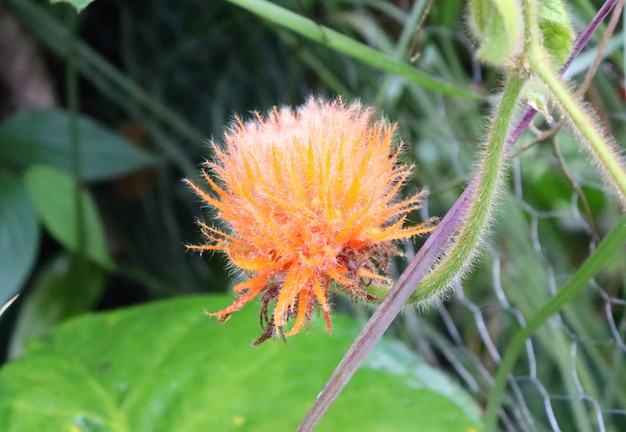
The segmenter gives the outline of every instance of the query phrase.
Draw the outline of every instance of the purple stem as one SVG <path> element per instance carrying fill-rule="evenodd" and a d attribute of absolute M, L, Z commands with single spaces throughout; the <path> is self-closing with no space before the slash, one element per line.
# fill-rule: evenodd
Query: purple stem
<path fill-rule="evenodd" d="M 433 265 L 438 256 L 443 252 L 449 240 L 461 224 L 476 190 L 477 179 L 473 178 L 468 186 L 423 245 L 366 324 L 331 376 L 297 429 L 297 432 L 308 432 L 313 430 L 349 381 L 362 362 L 385 332 L 412 294 L 426 273 Z M 567 69 L 589 40 L 599 25 L 607 16 L 618 0 L 607 0 L 585 30 L 574 42 L 571 54 L 558 73 L 562 74 Z M 506 157 L 534 117 L 537 111 L 530 107 L 525 109 L 516 125 L 510 130 L 503 157 Z"/>

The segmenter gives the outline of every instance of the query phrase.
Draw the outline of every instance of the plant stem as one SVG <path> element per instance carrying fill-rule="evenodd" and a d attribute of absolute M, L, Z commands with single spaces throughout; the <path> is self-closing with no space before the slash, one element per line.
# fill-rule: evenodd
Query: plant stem
<path fill-rule="evenodd" d="M 72 9 L 70 19 L 70 36 L 68 42 L 68 61 L 66 65 L 66 94 L 69 113 L 69 122 L 70 152 L 72 172 L 74 179 L 74 209 L 76 217 L 76 228 L 77 247 L 73 262 L 76 271 L 72 273 L 74 278 L 73 284 L 76 289 L 82 289 L 86 278 L 86 231 L 84 217 L 84 206 L 82 192 L 82 155 L 79 126 L 78 128 L 79 106 L 78 83 L 75 59 L 75 52 L 77 40 L 78 18 L 76 11 Z"/>
<path fill-rule="evenodd" d="M 543 81 L 559 104 L 562 110 L 567 114 L 579 133 L 590 146 L 589 151 L 598 161 L 606 172 L 607 178 L 621 194 L 620 201 L 626 205 L 626 171 L 620 161 L 619 156 L 596 126 L 597 122 L 592 119 L 584 110 L 580 104 L 562 81 L 545 62 L 533 61 L 532 68 Z"/>
<path fill-rule="evenodd" d="M 309 39 L 328 47 L 337 52 L 345 54 L 361 62 L 375 67 L 387 72 L 401 76 L 419 86 L 448 95 L 470 99 L 480 99 L 482 97 L 464 88 L 442 81 L 416 69 L 409 64 L 394 58 L 329 28 L 321 25 L 311 20 L 289 10 L 265 0 L 227 0 L 231 3 L 241 7 L 269 21 L 284 27 Z"/>
<path fill-rule="evenodd" d="M 493 210 L 496 205 L 497 193 L 500 187 L 505 170 L 504 159 L 507 135 L 517 103 L 518 97 L 524 84 L 524 80 L 518 76 L 510 76 L 501 99 L 499 107 L 492 122 L 492 126 L 486 146 L 482 152 L 476 177 L 476 191 L 469 204 L 469 208 L 460 220 L 458 227 L 458 234 L 445 252 L 443 258 L 435 267 L 422 281 L 410 298 L 408 303 L 419 304 L 439 297 L 450 284 L 454 278 L 464 273 L 471 265 L 472 259 L 479 253 L 481 244 Z"/>

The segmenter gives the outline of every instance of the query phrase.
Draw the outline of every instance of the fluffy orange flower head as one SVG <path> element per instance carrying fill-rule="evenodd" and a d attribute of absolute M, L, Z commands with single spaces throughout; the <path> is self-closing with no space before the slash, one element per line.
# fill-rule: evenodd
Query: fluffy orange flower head
<path fill-rule="evenodd" d="M 362 289 L 367 283 L 390 284 L 386 272 L 390 255 L 399 253 L 393 242 L 432 230 L 431 220 L 413 227 L 403 227 L 408 212 L 418 208 L 421 192 L 403 200 L 397 199 L 398 191 L 411 172 L 411 168 L 397 162 L 400 147 L 393 144 L 394 126 L 384 121 L 372 122 L 372 112 L 357 103 L 347 105 L 341 100 L 327 102 L 313 98 L 294 112 L 287 108 L 275 109 L 264 118 L 257 113 L 255 119 L 245 122 L 237 118 L 224 135 L 224 147 L 213 144 L 216 159 L 205 164 L 218 181 L 214 181 L 206 169 L 202 173 L 213 193 L 208 193 L 191 181 L 187 181 L 200 198 L 210 205 L 227 228 L 227 232 L 200 222 L 201 229 L 209 244 L 189 247 L 194 249 L 222 251 L 233 265 L 248 274 L 249 279 L 233 287 L 238 296 L 231 305 L 213 315 L 223 322 L 258 295 L 263 303 L 261 322 L 264 332 L 257 343 L 278 335 L 288 336 L 298 333 L 305 323 L 309 324 L 313 308 L 319 305 L 325 318 L 327 330 L 331 330 L 328 293 L 331 284 L 356 297 L 375 300 Z M 287 332 L 282 331 L 292 316 L 296 321 Z"/>

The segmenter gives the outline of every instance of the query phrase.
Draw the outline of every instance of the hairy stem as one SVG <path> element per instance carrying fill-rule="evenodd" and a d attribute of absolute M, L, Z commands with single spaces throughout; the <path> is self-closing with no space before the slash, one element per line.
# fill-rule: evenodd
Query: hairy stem
<path fill-rule="evenodd" d="M 551 68 L 542 59 L 542 55 L 532 55 L 531 60 L 531 66 L 533 70 L 547 87 L 558 104 L 560 110 L 568 117 L 577 133 L 588 146 L 588 150 L 598 164 L 606 179 L 617 193 L 617 197 L 623 207 L 626 207 L 626 170 L 615 147 L 607 137 L 599 128 L 596 121 L 586 112 L 581 103 L 567 87 Z"/>
<path fill-rule="evenodd" d="M 439 298 L 450 285 L 453 279 L 458 276 L 462 276 L 470 267 L 474 257 L 478 254 L 494 208 L 497 204 L 497 193 L 500 187 L 506 169 L 504 161 L 507 134 L 517 105 L 517 101 L 525 80 L 517 76 L 511 76 L 509 80 L 501 99 L 499 107 L 494 116 L 490 133 L 486 144 L 479 159 L 479 164 L 476 176 L 476 191 L 467 210 L 462 222 L 458 229 L 458 234 L 443 255 L 442 259 L 436 266 L 422 281 L 408 301 L 412 304 L 418 304 Z"/>

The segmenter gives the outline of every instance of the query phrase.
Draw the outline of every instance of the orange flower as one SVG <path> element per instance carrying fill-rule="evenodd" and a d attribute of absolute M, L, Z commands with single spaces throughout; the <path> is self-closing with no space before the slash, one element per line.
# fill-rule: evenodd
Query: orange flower
<path fill-rule="evenodd" d="M 372 112 L 356 103 L 347 106 L 340 100 L 328 103 L 318 99 L 311 99 L 294 112 L 287 108 L 275 109 L 264 118 L 257 114 L 255 119 L 244 123 L 238 117 L 224 135 L 225 149 L 213 144 L 216 160 L 205 164 L 220 182 L 213 181 L 205 169 L 201 172 L 214 194 L 207 193 L 191 181 L 186 181 L 199 196 L 217 211 L 217 215 L 229 229 L 228 233 L 200 222 L 201 229 L 209 244 L 189 247 L 193 249 L 223 251 L 234 266 L 246 272 L 251 277 L 233 288 L 238 296 L 230 306 L 213 314 L 223 323 L 236 311 L 260 294 L 263 305 L 261 320 L 264 332 L 257 343 L 281 334 L 289 319 L 295 316 L 295 324 L 284 336 L 297 334 L 305 324 L 309 324 L 313 308 L 317 303 L 325 316 L 327 331 L 331 330 L 328 294 L 331 283 L 356 297 L 373 300 L 361 287 L 375 279 L 379 283 L 390 284 L 385 272 L 391 254 L 400 253 L 392 242 L 433 230 L 431 220 L 414 227 L 403 228 L 407 213 L 419 207 L 421 192 L 405 200 L 397 200 L 397 192 L 410 174 L 410 167 L 396 163 L 400 147 L 394 149 L 393 140 L 395 126 L 382 121 L 372 124 Z M 272 315 L 268 315 L 269 303 L 276 300 Z"/>

